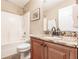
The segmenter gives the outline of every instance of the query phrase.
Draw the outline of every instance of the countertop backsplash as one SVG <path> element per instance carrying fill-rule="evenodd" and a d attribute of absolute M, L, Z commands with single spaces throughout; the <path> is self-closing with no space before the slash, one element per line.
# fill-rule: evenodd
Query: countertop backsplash
<path fill-rule="evenodd" d="M 78 37 L 78 32 L 72 31 L 61 31 L 60 35 L 58 36 L 65 36 L 74 37 Z M 49 32 L 44 32 L 44 34 L 49 36 L 50 35 L 54 36 Z"/>
<path fill-rule="evenodd" d="M 66 36 L 77 37 L 78 33 L 73 31 L 65 31 L 61 32 L 62 34 L 62 36 Z"/>

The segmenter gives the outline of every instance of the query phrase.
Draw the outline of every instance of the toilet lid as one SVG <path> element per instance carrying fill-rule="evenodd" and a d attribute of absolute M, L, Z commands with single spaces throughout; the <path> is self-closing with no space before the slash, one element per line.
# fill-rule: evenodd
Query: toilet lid
<path fill-rule="evenodd" d="M 25 49 L 30 48 L 30 44 L 28 43 L 25 43 L 21 44 L 16 48 L 21 49 Z"/>

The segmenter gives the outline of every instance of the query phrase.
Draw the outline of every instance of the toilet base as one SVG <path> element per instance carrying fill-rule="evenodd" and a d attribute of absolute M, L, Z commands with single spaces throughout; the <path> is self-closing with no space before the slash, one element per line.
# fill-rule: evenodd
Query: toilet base
<path fill-rule="evenodd" d="M 24 54 L 25 53 L 20 53 L 20 59 L 25 59 Z"/>
<path fill-rule="evenodd" d="M 30 59 L 30 52 L 29 54 L 25 56 L 25 53 L 20 53 L 20 59 Z"/>

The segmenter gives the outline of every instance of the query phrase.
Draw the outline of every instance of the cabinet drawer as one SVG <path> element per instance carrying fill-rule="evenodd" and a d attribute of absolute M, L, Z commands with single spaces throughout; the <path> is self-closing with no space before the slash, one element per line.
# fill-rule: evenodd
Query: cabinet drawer
<path fill-rule="evenodd" d="M 45 42 L 41 40 L 36 38 L 31 38 L 31 42 L 36 42 L 40 44 L 43 44 Z"/>
<path fill-rule="evenodd" d="M 43 41 L 39 39 L 32 38 L 31 41 L 34 42 L 41 43 L 39 44 L 43 43 Z"/>

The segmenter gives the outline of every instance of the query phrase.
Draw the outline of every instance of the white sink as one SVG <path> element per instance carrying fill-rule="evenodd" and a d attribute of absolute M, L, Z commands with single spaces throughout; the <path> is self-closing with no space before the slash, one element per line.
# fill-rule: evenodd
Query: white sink
<path fill-rule="evenodd" d="M 77 40 L 77 37 L 63 37 L 64 42 L 65 41 L 72 42 L 77 42 L 78 38 Z"/>
<path fill-rule="evenodd" d="M 62 40 L 62 37 L 57 37 L 59 36 L 49 37 L 51 36 L 47 37 L 43 37 L 46 39 L 53 40 Z"/>
<path fill-rule="evenodd" d="M 50 41 L 63 42 L 77 42 L 78 39 L 75 37 L 60 37 L 56 36 L 52 37 L 48 36 L 49 37 L 45 37 L 43 38 Z"/>

